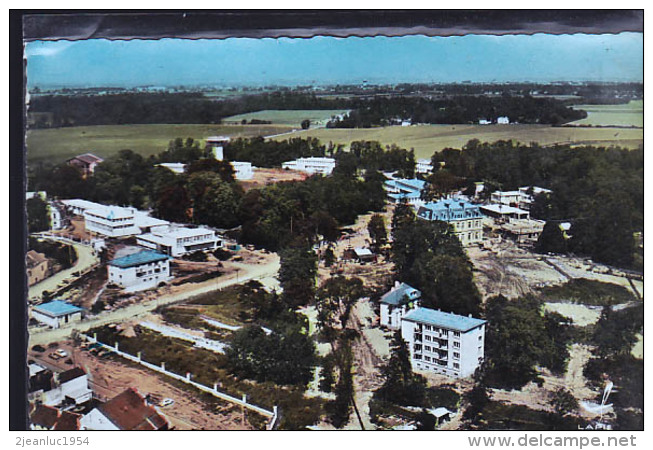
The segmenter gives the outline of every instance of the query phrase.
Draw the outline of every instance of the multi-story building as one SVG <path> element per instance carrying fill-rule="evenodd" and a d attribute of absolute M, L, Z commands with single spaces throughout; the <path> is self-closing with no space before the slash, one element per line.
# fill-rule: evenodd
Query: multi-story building
<path fill-rule="evenodd" d="M 419 307 L 410 311 L 402 318 L 401 334 L 409 349 L 413 369 L 431 372 L 459 378 L 471 376 L 483 361 L 486 321 L 468 316 L 463 316 L 426 308 Z"/>
<path fill-rule="evenodd" d="M 282 168 L 291 170 L 295 170 L 313 175 L 313 174 L 330 175 L 335 167 L 336 163 L 334 158 L 322 157 L 310 157 L 306 158 L 300 158 L 296 160 L 282 163 Z"/>
<path fill-rule="evenodd" d="M 130 292 L 153 288 L 171 279 L 170 271 L 169 256 L 150 250 L 145 250 L 130 255 L 112 260 L 108 264 L 108 282 L 119 286 Z"/>
<path fill-rule="evenodd" d="M 452 227 L 455 234 L 461 242 L 463 246 L 466 246 L 481 242 L 483 238 L 483 225 L 482 223 L 483 215 L 480 211 L 479 206 L 464 201 L 453 199 L 447 199 L 425 204 L 418 209 L 417 216 L 422 219 L 432 221 L 438 220 L 449 223 Z"/>
<path fill-rule="evenodd" d="M 179 257 L 197 251 L 214 250 L 222 245 L 221 237 L 217 237 L 214 231 L 204 228 L 190 228 L 180 227 L 165 226 L 154 228 L 148 233 L 137 236 L 137 244 L 142 246 L 173 257 Z"/>
<path fill-rule="evenodd" d="M 410 310 L 419 306 L 419 301 L 421 297 L 421 292 L 405 283 L 396 282 L 392 289 L 383 295 L 380 300 L 380 325 L 390 329 L 397 330 L 401 328 L 401 319 Z"/>
<path fill-rule="evenodd" d="M 383 184 L 389 200 L 394 203 L 399 203 L 403 201 L 412 204 L 420 202 L 421 192 L 425 185 L 425 181 L 417 179 L 392 179 L 387 181 Z"/>
<path fill-rule="evenodd" d="M 415 172 L 419 174 L 427 174 L 432 173 L 433 169 L 433 166 L 430 159 L 418 159 L 416 165 Z"/>
<path fill-rule="evenodd" d="M 98 205 L 93 209 L 89 209 L 84 212 L 85 226 L 87 232 L 95 233 L 109 237 L 119 237 L 140 234 L 141 230 L 136 224 L 135 217 L 136 212 L 134 208 L 127 208 L 115 206 Z"/>

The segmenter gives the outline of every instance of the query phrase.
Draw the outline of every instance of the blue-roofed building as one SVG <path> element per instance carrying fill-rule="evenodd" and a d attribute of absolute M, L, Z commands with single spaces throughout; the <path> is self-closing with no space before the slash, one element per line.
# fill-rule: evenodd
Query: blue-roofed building
<path fill-rule="evenodd" d="M 130 292 L 153 288 L 165 283 L 171 279 L 169 259 L 167 255 L 150 250 L 145 250 L 112 260 L 108 264 L 108 283 L 117 285 Z"/>
<path fill-rule="evenodd" d="M 405 283 L 401 283 L 397 281 L 390 291 L 384 294 L 380 300 L 380 325 L 392 329 L 397 330 L 401 328 L 401 319 L 410 310 L 418 306 L 421 298 L 421 292 Z"/>
<path fill-rule="evenodd" d="M 425 181 L 417 179 L 392 179 L 386 181 L 384 185 L 388 198 L 393 203 L 399 203 L 403 201 L 412 204 L 420 201 L 421 192 L 425 185 Z"/>
<path fill-rule="evenodd" d="M 449 223 L 452 227 L 454 232 L 461 242 L 464 247 L 472 244 L 481 242 L 483 238 L 483 227 L 482 220 L 484 216 L 481 212 L 479 206 L 465 201 L 454 199 L 445 199 L 437 202 L 431 202 L 420 206 L 417 212 L 417 217 L 425 220 L 434 221 L 441 221 Z"/>
<path fill-rule="evenodd" d="M 404 315 L 401 324 L 402 337 L 406 342 L 410 352 L 412 369 L 437 373 L 458 378 L 470 377 L 483 361 L 486 321 L 469 316 L 464 316 L 421 307 L 417 307 Z"/>
<path fill-rule="evenodd" d="M 58 328 L 62 325 L 75 322 L 79 322 L 82 318 L 83 309 L 76 306 L 60 300 L 55 300 L 50 302 L 41 304 L 33 307 L 32 310 L 32 317 L 36 320 L 53 328 Z"/>

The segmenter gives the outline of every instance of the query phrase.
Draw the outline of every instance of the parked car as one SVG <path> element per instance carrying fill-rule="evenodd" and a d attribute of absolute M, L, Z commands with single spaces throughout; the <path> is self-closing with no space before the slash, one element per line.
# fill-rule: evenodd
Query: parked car
<path fill-rule="evenodd" d="M 67 352 L 63 349 L 58 349 L 54 352 L 61 358 L 64 358 L 68 356 L 68 352 Z"/>
<path fill-rule="evenodd" d="M 170 398 L 166 398 L 162 400 L 159 405 L 161 407 L 165 407 L 170 406 L 174 404 L 174 400 Z"/>

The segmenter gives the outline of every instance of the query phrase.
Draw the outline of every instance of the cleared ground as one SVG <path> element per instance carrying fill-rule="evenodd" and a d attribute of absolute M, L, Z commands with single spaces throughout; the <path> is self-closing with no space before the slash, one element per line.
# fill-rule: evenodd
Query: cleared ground
<path fill-rule="evenodd" d="M 299 127 L 304 119 L 309 119 L 313 125 L 323 125 L 334 116 L 346 114 L 349 110 L 263 110 L 260 111 L 232 116 L 223 119 L 223 123 L 240 123 L 243 119 L 249 121 L 253 119 L 269 121 L 273 124 L 280 124 Z"/>
<path fill-rule="evenodd" d="M 247 126 L 180 124 L 147 124 L 143 125 L 88 126 L 51 129 L 35 129 L 27 132 L 26 143 L 28 165 L 40 162 L 58 163 L 82 153 L 90 152 L 102 157 L 110 156 L 123 149 L 130 149 L 146 157 L 160 153 L 166 149 L 170 140 L 180 137 L 185 139 L 189 137 L 198 140 L 215 135 L 226 135 L 232 138 L 274 135 L 290 131 L 292 127 L 281 125 L 245 125 Z"/>
<path fill-rule="evenodd" d="M 485 142 L 493 142 L 499 140 L 512 140 L 524 143 L 537 142 L 544 145 L 559 143 L 568 144 L 617 145 L 634 149 L 643 143 L 643 129 L 560 127 L 554 127 L 543 125 L 516 125 L 418 125 L 405 127 L 397 126 L 362 129 L 312 129 L 291 133 L 271 138 L 277 140 L 284 140 L 295 136 L 308 137 L 316 137 L 325 143 L 331 142 L 348 146 L 352 141 L 363 140 L 376 140 L 385 145 L 395 144 L 406 149 L 414 148 L 417 158 L 430 158 L 434 152 L 447 148 L 460 148 L 473 138 Z"/>
<path fill-rule="evenodd" d="M 643 113 L 643 100 L 632 100 L 628 104 L 616 105 L 575 105 L 573 109 L 581 109 L 587 111 L 589 117 L 570 123 L 573 125 L 614 126 L 632 126 L 643 127 L 644 120 Z"/>

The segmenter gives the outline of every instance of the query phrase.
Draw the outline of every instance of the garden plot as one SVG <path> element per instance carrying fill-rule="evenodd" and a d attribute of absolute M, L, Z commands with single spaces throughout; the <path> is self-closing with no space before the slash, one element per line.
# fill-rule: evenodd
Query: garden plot
<path fill-rule="evenodd" d="M 590 306 L 580 304 L 547 302 L 543 305 L 546 311 L 555 312 L 563 316 L 572 320 L 574 325 L 580 326 L 584 326 L 596 323 L 599 319 L 602 307 Z"/>
<path fill-rule="evenodd" d="M 179 330 L 175 328 L 147 321 L 143 321 L 138 324 L 142 326 L 162 334 L 165 336 L 192 342 L 196 347 L 205 349 L 219 353 L 224 353 L 227 345 L 221 342 L 194 335 Z"/>

